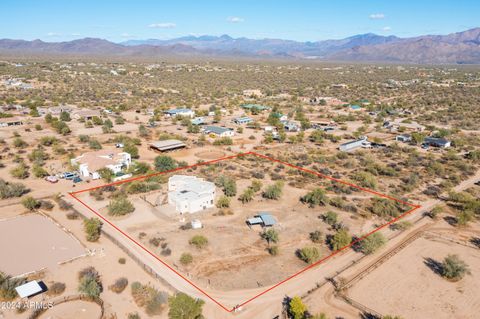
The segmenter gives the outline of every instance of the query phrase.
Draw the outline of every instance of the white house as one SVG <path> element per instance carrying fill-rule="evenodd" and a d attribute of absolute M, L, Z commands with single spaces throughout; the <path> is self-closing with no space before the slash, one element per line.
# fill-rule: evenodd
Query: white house
<path fill-rule="evenodd" d="M 119 172 L 124 168 L 128 168 L 131 164 L 131 155 L 126 152 L 118 152 L 106 150 L 102 150 L 98 151 L 85 153 L 75 158 L 71 159 L 71 164 L 78 166 L 78 170 L 81 176 L 86 177 L 91 177 L 92 179 L 96 179 L 100 178 L 98 171 L 102 168 L 108 168 L 115 174 Z"/>
<path fill-rule="evenodd" d="M 231 137 L 235 135 L 234 129 L 216 126 L 204 126 L 203 129 L 204 134 L 210 134 L 221 137 Z"/>
<path fill-rule="evenodd" d="M 165 111 L 164 113 L 167 117 L 171 117 L 180 116 L 192 118 L 195 116 L 195 112 L 193 110 L 185 108 L 180 108 L 176 109 L 173 109 Z"/>
<path fill-rule="evenodd" d="M 367 142 L 367 137 L 363 136 L 356 140 L 352 141 L 345 143 L 344 143 L 339 146 L 339 150 L 342 151 L 346 152 L 347 151 L 351 151 L 361 147 L 364 148 L 371 148 L 371 144 L 368 140 Z"/>
<path fill-rule="evenodd" d="M 215 192 L 215 184 L 204 180 L 204 179 L 193 176 L 181 175 L 174 175 L 168 179 L 168 203 L 175 206 L 176 210 L 177 211 L 182 214 L 187 213 L 194 213 L 214 206 Z"/>

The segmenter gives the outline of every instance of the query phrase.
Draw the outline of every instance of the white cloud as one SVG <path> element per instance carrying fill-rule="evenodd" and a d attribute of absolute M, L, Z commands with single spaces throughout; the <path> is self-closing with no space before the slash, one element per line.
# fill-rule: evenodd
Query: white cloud
<path fill-rule="evenodd" d="M 79 33 L 72 33 L 71 36 L 81 36 L 81 34 Z"/>
<path fill-rule="evenodd" d="M 386 26 L 381 29 L 384 31 L 391 31 L 391 27 L 390 26 Z"/>
<path fill-rule="evenodd" d="M 385 15 L 382 13 L 373 13 L 375 14 L 371 14 L 370 13 L 369 18 L 374 20 L 383 19 L 385 18 Z"/>
<path fill-rule="evenodd" d="M 57 37 L 61 36 L 61 34 L 54 32 L 51 32 L 47 33 L 47 36 L 52 37 Z"/>
<path fill-rule="evenodd" d="M 232 17 L 228 17 L 227 20 L 228 22 L 235 23 L 240 23 L 246 21 L 242 18 L 240 17 L 236 17 L 234 16 Z"/>
<path fill-rule="evenodd" d="M 150 28 L 158 28 L 171 29 L 176 27 L 176 23 L 166 22 L 164 23 L 153 23 L 148 26 Z"/>

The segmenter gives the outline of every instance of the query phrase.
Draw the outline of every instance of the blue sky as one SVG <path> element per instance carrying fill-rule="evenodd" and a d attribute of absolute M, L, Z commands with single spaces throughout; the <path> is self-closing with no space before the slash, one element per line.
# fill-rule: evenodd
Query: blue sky
<path fill-rule="evenodd" d="M 480 0 L 405 0 L 401 1 L 387 0 L 382 1 L 376 0 L 242 0 L 199 0 L 195 1 L 179 0 L 164 1 L 128 0 L 65 0 L 59 1 L 37 0 L 24 1 L 20 0 L 0 0 L 0 38 L 27 39 L 41 39 L 45 41 L 61 41 L 87 37 L 97 37 L 117 42 L 133 39 L 157 38 L 163 39 L 189 35 L 215 35 L 228 34 L 234 37 L 265 38 L 278 38 L 305 41 L 313 41 L 343 37 L 370 32 L 385 35 L 393 34 L 402 37 L 407 37 L 425 34 L 446 34 L 480 26 Z"/>

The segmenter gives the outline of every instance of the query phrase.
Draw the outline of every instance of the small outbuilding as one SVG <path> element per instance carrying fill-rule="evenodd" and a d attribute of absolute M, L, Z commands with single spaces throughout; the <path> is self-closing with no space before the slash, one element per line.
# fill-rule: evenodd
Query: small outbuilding
<path fill-rule="evenodd" d="M 31 280 L 33 281 L 28 282 L 17 287 L 15 289 L 20 298 L 26 298 L 31 297 L 43 292 L 44 290 L 40 284 L 35 280 Z"/>
<path fill-rule="evenodd" d="M 256 225 L 260 225 L 263 227 L 271 227 L 276 224 L 276 220 L 274 218 L 270 213 L 265 212 L 261 212 L 257 215 L 256 215 L 252 218 L 247 219 L 246 223 L 250 226 Z"/>
<path fill-rule="evenodd" d="M 152 143 L 149 145 L 151 149 L 162 152 L 164 152 L 179 149 L 187 147 L 185 143 L 179 140 L 172 139 L 168 139 L 168 140 L 157 141 Z"/>

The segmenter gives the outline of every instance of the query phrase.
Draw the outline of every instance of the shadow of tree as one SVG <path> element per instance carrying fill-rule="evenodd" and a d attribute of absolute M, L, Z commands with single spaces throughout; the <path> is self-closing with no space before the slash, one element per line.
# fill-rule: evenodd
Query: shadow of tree
<path fill-rule="evenodd" d="M 456 226 L 458 222 L 456 218 L 452 216 L 445 216 L 444 219 L 448 224 L 452 226 Z"/>
<path fill-rule="evenodd" d="M 478 237 L 474 237 L 472 238 L 471 238 L 470 242 L 479 248 L 480 248 L 480 238 Z"/>
<path fill-rule="evenodd" d="M 443 267 L 441 262 L 437 261 L 432 258 L 424 258 L 424 264 L 428 267 L 435 273 L 441 276 L 442 276 Z"/>

